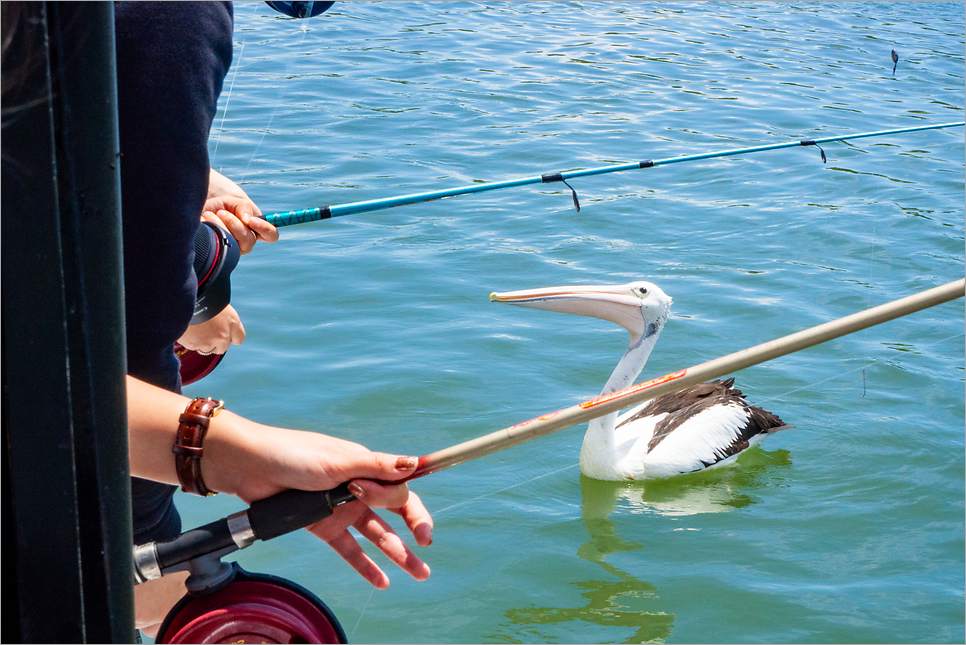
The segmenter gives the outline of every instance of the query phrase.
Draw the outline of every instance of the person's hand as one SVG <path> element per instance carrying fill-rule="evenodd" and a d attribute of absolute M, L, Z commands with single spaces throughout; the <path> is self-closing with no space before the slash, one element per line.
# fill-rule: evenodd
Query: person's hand
<path fill-rule="evenodd" d="M 237 183 L 211 168 L 209 176 L 209 184 L 207 198 L 223 196 L 230 196 L 239 197 L 251 201 L 247 194 Z"/>
<path fill-rule="evenodd" d="M 392 484 L 413 474 L 418 466 L 418 459 L 371 451 L 359 444 L 318 433 L 279 428 L 256 423 L 225 409 L 210 419 L 201 467 L 204 482 L 209 489 L 238 496 L 248 504 L 288 489 L 314 491 L 329 490 L 347 481 L 357 500 L 336 508 L 331 516 L 307 528 L 328 544 L 370 583 L 382 590 L 389 585 L 388 577 L 366 554 L 348 531 L 350 526 L 376 545 L 393 562 L 417 580 L 425 580 L 430 574 L 429 568 L 372 509 L 383 508 L 400 516 L 420 547 L 432 544 L 432 518 L 417 496 L 410 492 L 406 484 Z M 171 484 L 179 483 L 171 451 L 179 418 L 189 401 L 186 397 L 163 390 L 128 376 L 127 381 L 130 470 L 132 475 Z"/>
<path fill-rule="evenodd" d="M 210 173 L 208 194 L 202 217 L 203 220 L 220 225 L 227 229 L 238 242 L 242 254 L 250 253 L 257 241 L 276 242 L 279 236 L 276 228 L 261 218 L 261 210 L 240 186 L 230 179 L 212 169 Z"/>
<path fill-rule="evenodd" d="M 178 342 L 185 348 L 204 354 L 224 354 L 231 344 L 239 345 L 245 340 L 245 331 L 237 313 L 232 306 L 228 305 L 224 310 L 206 322 L 189 326 Z"/>
<path fill-rule="evenodd" d="M 420 547 L 432 544 L 432 519 L 420 500 L 405 484 L 378 483 L 403 479 L 413 473 L 418 459 L 370 451 L 359 444 L 316 433 L 258 426 L 226 411 L 213 420 L 206 440 L 205 459 L 210 461 L 204 478 L 209 487 L 234 494 L 249 503 L 287 489 L 327 490 L 350 480 L 350 491 L 360 500 L 337 507 L 331 516 L 306 528 L 331 547 L 365 579 L 377 588 L 384 589 L 389 586 L 389 578 L 365 552 L 348 530 L 350 526 L 375 545 L 394 563 L 418 581 L 430 576 L 430 569 L 372 508 L 382 508 L 401 516 Z M 232 436 L 227 436 L 222 421 L 232 426 Z"/>
<path fill-rule="evenodd" d="M 201 219 L 224 227 L 235 239 L 238 243 L 241 254 L 247 254 L 252 250 L 257 241 L 274 242 L 279 238 L 278 230 L 266 221 L 260 218 L 261 211 L 250 199 L 227 195 L 207 199 Z"/>
<path fill-rule="evenodd" d="M 342 505 L 335 509 L 332 516 L 306 528 L 312 533 L 324 541 L 372 585 L 382 590 L 389 586 L 389 578 L 368 556 L 347 529 L 351 525 L 365 538 L 375 545 L 394 563 L 417 580 L 426 580 L 430 574 L 430 568 L 418 557 L 380 516 L 373 512 L 372 508 L 384 508 L 402 517 L 419 546 L 428 546 L 432 544 L 432 519 L 416 494 L 409 491 L 407 485 L 385 486 L 369 480 L 355 480 L 349 485 L 350 491 L 361 501 Z"/>

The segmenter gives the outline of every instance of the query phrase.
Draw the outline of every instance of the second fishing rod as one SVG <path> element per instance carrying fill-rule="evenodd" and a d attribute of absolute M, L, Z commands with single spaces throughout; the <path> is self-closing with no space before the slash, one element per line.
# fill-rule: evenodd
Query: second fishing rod
<path fill-rule="evenodd" d="M 534 184 L 562 182 L 571 190 L 575 209 L 580 210 L 579 202 L 576 192 L 567 181 L 571 179 L 689 162 L 798 147 L 815 147 L 819 149 L 822 161 L 826 162 L 826 154 L 820 145 L 833 142 L 966 126 L 966 122 L 948 123 L 798 140 L 781 143 L 756 146 L 607 166 L 589 169 L 550 173 L 498 182 L 482 183 L 448 189 L 292 211 L 280 212 L 261 216 L 275 227 L 281 227 L 425 202 L 456 196 L 497 190 Z M 191 384 L 205 377 L 218 365 L 224 354 L 203 354 L 186 349 L 178 345 L 176 349 L 182 365 L 181 371 L 183 384 Z"/>
<path fill-rule="evenodd" d="M 820 145 L 833 142 L 900 134 L 904 133 L 966 126 L 966 122 L 948 123 L 798 140 L 781 143 L 724 150 L 712 152 L 635 162 L 574 171 L 545 173 L 540 175 L 495 182 L 485 183 L 378 199 L 268 214 L 262 217 L 276 227 L 281 227 L 425 202 L 458 196 L 536 184 L 562 182 L 571 190 L 575 209 L 580 210 L 579 200 L 576 192 L 567 181 L 572 179 L 682 163 L 797 147 L 815 147 L 819 149 L 823 163 L 828 159 Z"/>

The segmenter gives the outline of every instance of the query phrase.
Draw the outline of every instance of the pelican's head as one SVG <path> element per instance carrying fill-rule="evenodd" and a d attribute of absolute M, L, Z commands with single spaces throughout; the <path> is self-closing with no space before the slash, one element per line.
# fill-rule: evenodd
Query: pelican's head
<path fill-rule="evenodd" d="M 669 314 L 672 299 L 654 284 L 644 281 L 636 281 L 625 285 L 552 287 L 491 294 L 489 300 L 525 307 L 593 317 L 607 320 L 627 329 L 631 336 L 632 347 L 643 338 L 649 338 L 659 334 Z"/>

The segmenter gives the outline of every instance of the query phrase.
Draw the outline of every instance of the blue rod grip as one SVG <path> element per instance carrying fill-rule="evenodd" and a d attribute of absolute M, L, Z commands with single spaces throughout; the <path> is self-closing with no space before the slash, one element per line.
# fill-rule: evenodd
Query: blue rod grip
<path fill-rule="evenodd" d="M 331 212 L 328 206 L 322 207 L 275 213 L 263 216 L 266 221 L 277 228 L 279 227 L 316 221 L 332 217 Z"/>

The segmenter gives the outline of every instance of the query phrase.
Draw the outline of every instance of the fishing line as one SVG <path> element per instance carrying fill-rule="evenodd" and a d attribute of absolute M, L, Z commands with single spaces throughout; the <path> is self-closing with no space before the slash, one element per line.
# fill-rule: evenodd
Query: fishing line
<path fill-rule="evenodd" d="M 437 518 L 447 512 L 459 507 L 476 502 L 481 500 L 531 482 L 572 469 L 580 465 L 576 463 L 531 478 L 506 487 L 483 494 L 468 500 L 463 501 L 444 508 L 432 511 L 432 517 Z M 375 588 L 370 591 L 369 596 L 350 635 L 350 639 L 352 638 L 359 625 L 372 598 Z M 565 456 L 563 452 L 560 456 Z"/>
<path fill-rule="evenodd" d="M 241 184 L 247 176 L 251 166 L 267 135 L 275 117 L 282 105 L 282 97 L 289 85 L 285 83 L 289 69 L 294 59 L 303 53 L 301 51 L 308 30 L 307 25 L 303 23 L 301 26 L 302 36 L 295 45 L 296 55 L 286 57 L 286 64 L 281 76 L 278 95 L 275 100 L 275 107 L 270 118 L 254 151 L 245 170 L 237 182 Z"/>
<path fill-rule="evenodd" d="M 239 49 L 239 53 L 225 102 L 222 118 L 219 125 L 218 134 L 215 140 L 215 145 L 211 157 L 210 165 L 213 165 L 216 158 L 221 135 L 224 131 L 224 125 L 227 114 L 234 83 L 237 77 L 244 48 L 246 42 L 242 41 Z"/>
<path fill-rule="evenodd" d="M 373 596 L 374 592 L 376 588 L 372 587 L 369 595 L 362 609 L 359 617 L 352 631 L 349 635 L 349 639 L 351 640 L 358 627 Z"/>
<path fill-rule="evenodd" d="M 509 486 L 480 495 L 471 499 L 460 502 L 444 508 L 432 511 L 433 518 L 437 518 L 447 512 L 459 507 L 476 502 L 489 497 L 512 489 L 519 486 L 577 467 L 579 464 L 571 464 L 562 468 L 536 476 Z M 370 593 L 350 636 L 350 640 L 361 623 L 361 622 L 367 608 L 373 596 L 375 588 L 373 588 Z"/>
<path fill-rule="evenodd" d="M 864 370 L 872 366 L 881 364 L 880 360 L 870 357 L 867 363 L 819 381 L 814 382 L 778 395 L 759 400 L 762 404 L 779 400 L 789 395 L 802 391 L 808 390 L 814 387 L 850 374 L 860 370 Z M 966 332 L 960 334 L 956 334 L 940 340 L 935 341 L 927 345 L 923 345 L 921 349 L 925 350 L 942 343 L 958 338 L 966 336 Z"/>
<path fill-rule="evenodd" d="M 860 370 L 864 370 L 872 365 L 880 363 L 877 359 L 869 358 L 870 363 L 866 363 L 847 371 L 841 372 L 827 378 L 807 384 L 803 386 L 787 391 L 785 393 L 759 400 L 762 404 L 780 400 L 789 395 L 799 392 L 809 390 L 819 385 L 842 377 Z"/>
<path fill-rule="evenodd" d="M 553 471 L 542 474 L 506 487 L 483 494 L 468 500 L 463 501 L 437 510 L 432 510 L 432 515 L 435 519 L 441 516 L 445 513 L 459 507 L 470 504 L 517 487 L 579 466 L 579 463 L 566 466 Z M 375 589 L 373 587 L 363 607 L 359 617 L 349 637 L 351 639 L 361 623 L 362 619 L 369 604 L 373 596 Z M 564 456 L 562 452 L 560 456 Z"/>
<path fill-rule="evenodd" d="M 867 290 L 866 305 L 867 309 L 871 307 L 871 303 L 872 287 L 875 283 L 876 264 L 875 263 L 875 255 L 877 244 L 877 223 L 879 215 L 881 211 L 881 197 L 882 187 L 880 184 L 876 190 L 872 215 L 872 236 L 870 253 L 869 258 L 869 272 L 868 283 L 870 288 Z M 859 398 L 864 398 L 867 393 L 867 383 L 865 366 L 862 369 L 862 393 Z M 878 362 L 871 355 L 867 358 L 874 364 Z M 850 371 L 839 375 L 840 377 L 854 372 L 855 370 Z"/>
<path fill-rule="evenodd" d="M 215 146 L 211 156 L 210 166 L 214 164 L 214 159 L 216 158 L 221 135 L 224 131 L 224 125 L 228 111 L 228 107 L 232 93 L 234 84 L 240 68 L 245 44 L 246 44 L 247 34 L 243 38 L 241 42 L 237 59 L 233 61 L 233 69 L 232 77 L 225 103 L 222 118 L 215 141 Z M 252 15 L 253 20 L 257 12 L 258 4 L 255 4 L 255 11 Z"/>
<path fill-rule="evenodd" d="M 486 498 L 512 489 L 516 487 L 536 481 L 545 477 L 559 473 L 573 468 L 579 466 L 579 464 L 572 464 L 556 470 L 542 474 L 506 487 L 486 493 L 482 495 L 457 503 L 439 510 L 433 511 L 434 517 L 458 507 L 478 501 Z"/>

